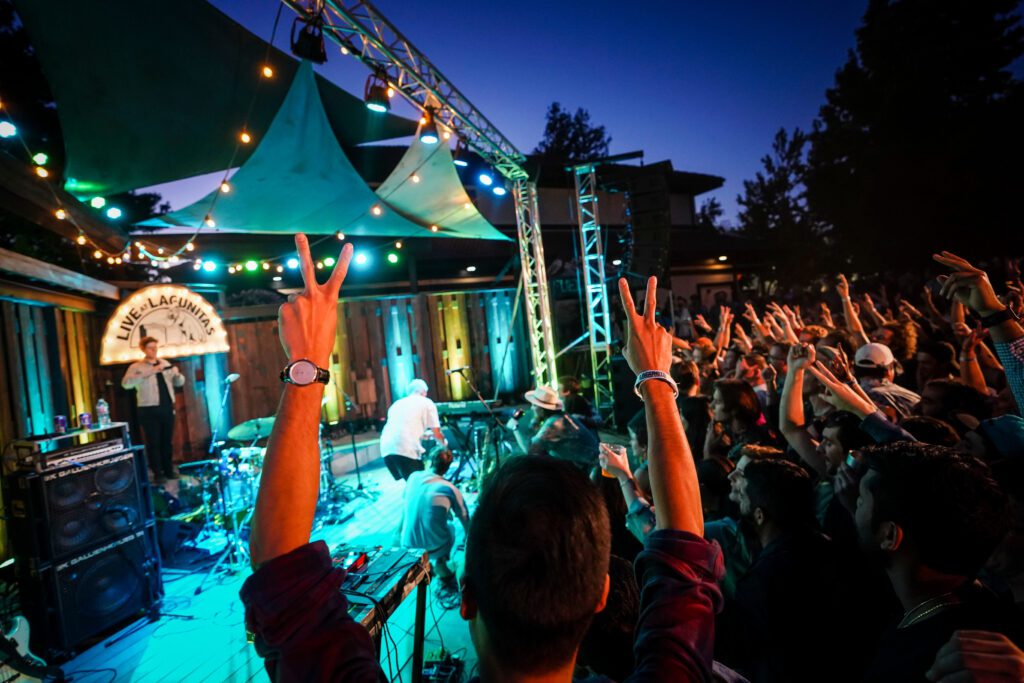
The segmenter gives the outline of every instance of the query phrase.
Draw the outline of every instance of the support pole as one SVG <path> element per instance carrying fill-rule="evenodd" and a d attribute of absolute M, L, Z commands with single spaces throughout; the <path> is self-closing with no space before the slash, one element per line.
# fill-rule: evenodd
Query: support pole
<path fill-rule="evenodd" d="M 524 300 L 534 378 L 536 385 L 557 388 L 555 356 L 545 264 L 538 212 L 536 186 L 525 178 L 519 178 L 512 183 L 516 212 L 518 245 L 520 252 Z"/>
<path fill-rule="evenodd" d="M 580 266 L 583 277 L 583 296 L 585 304 L 594 407 L 600 416 L 610 425 L 614 425 L 614 396 L 611 360 L 612 327 L 609 309 L 601 229 L 599 214 L 595 165 L 590 162 L 572 167 L 575 182 L 580 251 Z"/>

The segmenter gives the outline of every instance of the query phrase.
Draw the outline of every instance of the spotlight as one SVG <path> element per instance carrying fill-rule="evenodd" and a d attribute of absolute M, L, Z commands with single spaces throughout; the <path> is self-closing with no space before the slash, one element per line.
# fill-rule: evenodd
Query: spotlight
<path fill-rule="evenodd" d="M 41 166 L 45 165 L 48 161 L 48 155 L 41 152 L 33 155 L 32 159 L 37 165 Z"/>
<path fill-rule="evenodd" d="M 723 262 L 724 262 L 728 260 L 728 256 L 726 255 L 722 255 L 718 257 L 718 261 Z"/>
<path fill-rule="evenodd" d="M 331 267 L 335 264 L 336 260 L 332 257 L 328 257 L 323 260 L 325 266 L 327 267 Z"/>
<path fill-rule="evenodd" d="M 385 73 L 382 69 L 368 76 L 364 89 L 364 99 L 367 109 L 376 113 L 387 113 L 390 109 L 390 103 L 388 91 L 390 90 L 387 85 Z"/>
<path fill-rule="evenodd" d="M 209 272 L 213 272 L 216 270 L 217 266 L 216 262 L 209 260 L 203 262 L 202 267 L 204 271 Z"/>
<path fill-rule="evenodd" d="M 615 259 L 612 261 L 612 265 L 618 267 L 616 266 L 621 266 L 622 262 L 621 259 Z"/>
<path fill-rule="evenodd" d="M 507 190 L 501 186 L 496 186 L 492 188 L 493 194 L 497 196 L 504 196 L 507 194 Z"/>
<path fill-rule="evenodd" d="M 322 28 L 323 24 L 323 15 L 319 12 L 310 11 L 305 17 L 296 17 L 293 23 L 291 37 L 291 49 L 294 55 L 302 59 L 306 59 L 317 64 L 323 64 L 327 59 Z M 301 29 L 296 30 L 301 23 Z"/>
<path fill-rule="evenodd" d="M 101 197 L 95 197 L 90 200 L 89 204 L 94 208 L 99 209 L 103 208 L 106 204 L 105 198 Z"/>
<path fill-rule="evenodd" d="M 11 123 L 7 121 L 0 121 L 0 138 L 9 138 L 15 136 L 17 133 L 17 127 Z"/>
<path fill-rule="evenodd" d="M 468 166 L 468 162 L 460 158 L 457 157 L 453 159 L 453 163 L 457 166 L 462 167 L 466 167 Z"/>
<path fill-rule="evenodd" d="M 399 256 L 393 252 L 389 252 L 386 257 L 387 263 L 394 265 L 399 262 Z"/>
<path fill-rule="evenodd" d="M 278 282 L 282 280 L 282 277 L 280 276 L 274 276 L 272 279 L 273 281 Z"/>
<path fill-rule="evenodd" d="M 294 258 L 289 258 L 286 262 L 286 266 L 290 269 L 294 270 L 298 268 L 299 264 L 298 259 Z"/>
<path fill-rule="evenodd" d="M 245 269 L 250 272 L 255 271 L 258 267 L 258 263 L 253 260 L 248 260 L 245 264 Z"/>
<path fill-rule="evenodd" d="M 367 265 L 369 260 L 368 256 L 364 253 L 361 252 L 356 254 L 354 258 L 354 262 L 358 265 L 362 266 Z"/>
<path fill-rule="evenodd" d="M 424 116 L 421 120 L 422 124 L 420 130 L 420 134 L 419 138 L 422 143 L 429 145 L 437 144 L 439 140 L 436 124 L 434 120 L 434 107 L 427 107 Z"/>
<path fill-rule="evenodd" d="M 481 173 L 478 177 L 479 182 L 485 186 L 491 186 L 494 181 L 492 176 L 487 173 Z"/>
<path fill-rule="evenodd" d="M 466 266 L 466 271 L 470 273 L 476 272 L 477 268 L 476 266 Z"/>
<path fill-rule="evenodd" d="M 106 216 L 110 219 L 115 220 L 121 218 L 123 214 L 122 210 L 120 208 L 111 206 L 106 211 Z"/>

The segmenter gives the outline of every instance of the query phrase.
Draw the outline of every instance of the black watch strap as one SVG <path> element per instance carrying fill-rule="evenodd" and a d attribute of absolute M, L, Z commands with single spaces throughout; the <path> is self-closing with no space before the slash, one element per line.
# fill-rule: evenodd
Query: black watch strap
<path fill-rule="evenodd" d="M 330 382 L 330 371 L 320 367 L 311 361 L 302 359 L 288 364 L 280 373 L 280 381 L 287 383 L 294 383 L 291 378 L 289 371 L 291 367 L 297 363 L 307 363 L 316 369 L 316 374 L 312 383 L 320 383 L 326 385 Z"/>
<path fill-rule="evenodd" d="M 1021 318 L 1008 306 L 1001 311 L 989 315 L 981 316 L 980 321 L 983 327 L 987 329 L 1011 320 L 1014 320 L 1019 323 Z"/>

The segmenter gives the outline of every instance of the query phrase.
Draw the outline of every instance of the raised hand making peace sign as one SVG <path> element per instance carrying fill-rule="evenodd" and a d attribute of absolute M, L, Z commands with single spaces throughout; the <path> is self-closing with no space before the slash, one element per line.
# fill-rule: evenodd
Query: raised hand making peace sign
<path fill-rule="evenodd" d="M 627 325 L 627 340 L 623 354 L 631 369 L 636 373 L 648 370 L 658 370 L 669 372 L 672 362 L 672 337 L 665 328 L 656 322 L 656 302 L 657 278 L 652 276 L 647 280 L 643 316 L 637 312 L 628 284 L 624 278 L 619 279 L 619 290 Z"/>
<path fill-rule="evenodd" d="M 306 235 L 300 233 L 294 237 L 299 258 L 304 287 L 302 293 L 290 295 L 288 302 L 279 308 L 279 331 L 281 342 L 289 361 L 304 359 L 314 362 L 318 367 L 326 368 L 333 350 L 337 323 L 337 305 L 340 288 L 346 276 L 353 251 L 351 243 L 344 246 L 326 283 L 320 285 L 316 279 L 316 272 Z"/>

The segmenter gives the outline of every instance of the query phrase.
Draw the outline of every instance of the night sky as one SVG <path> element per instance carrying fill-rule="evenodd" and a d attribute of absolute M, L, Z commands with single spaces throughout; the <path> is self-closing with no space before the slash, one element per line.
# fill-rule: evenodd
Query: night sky
<path fill-rule="evenodd" d="M 734 221 L 743 180 L 754 176 L 777 128 L 809 127 L 850 47 L 867 0 L 752 2 L 690 2 L 651 0 L 629 3 L 594 0 L 520 0 L 514 4 L 453 0 L 443 3 L 378 0 L 375 5 L 523 152 L 530 152 L 542 136 L 546 107 L 555 100 L 570 108 L 583 107 L 611 133 L 613 154 L 642 149 L 647 163 L 669 158 L 676 169 L 724 176 L 726 185 L 715 193 L 726 209 L 726 219 Z M 272 0 L 211 0 L 214 5 L 264 39 L 269 39 L 277 4 Z M 330 47 L 322 73 L 349 91 L 361 95 L 367 71 L 362 64 Z M 186 183 L 162 190 L 176 209 L 209 191 L 210 182 Z M 285 8 L 275 44 L 284 49 L 294 13 Z M 405 103 L 395 106 L 396 114 L 413 115 Z"/>

